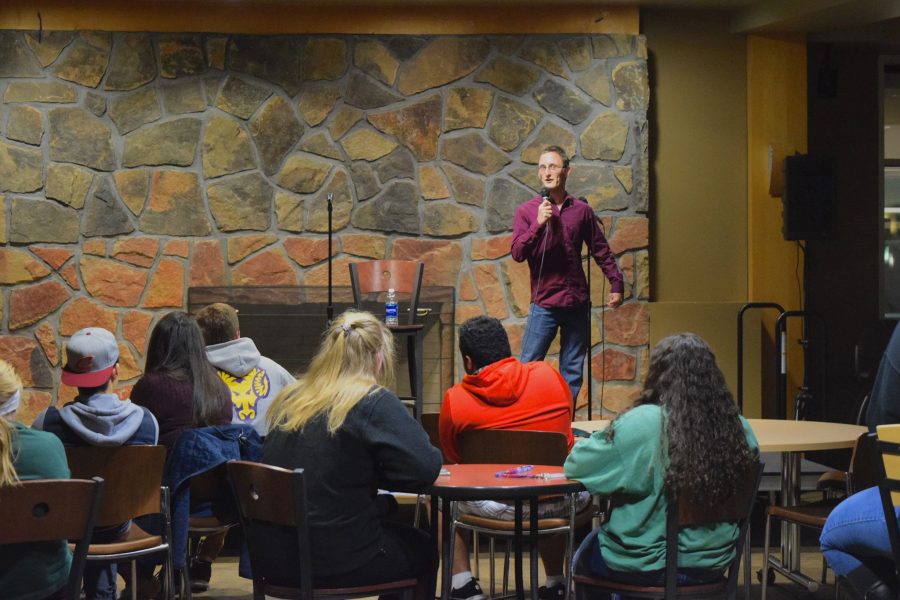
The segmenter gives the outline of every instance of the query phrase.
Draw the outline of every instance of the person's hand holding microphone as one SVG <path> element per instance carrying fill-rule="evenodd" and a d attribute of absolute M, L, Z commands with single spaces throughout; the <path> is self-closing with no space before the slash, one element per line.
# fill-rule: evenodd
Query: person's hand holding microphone
<path fill-rule="evenodd" d="M 537 219 L 538 226 L 541 227 L 553 216 L 552 204 L 550 198 L 549 190 L 546 188 L 542 188 L 540 192 L 543 199 L 538 208 Z"/>

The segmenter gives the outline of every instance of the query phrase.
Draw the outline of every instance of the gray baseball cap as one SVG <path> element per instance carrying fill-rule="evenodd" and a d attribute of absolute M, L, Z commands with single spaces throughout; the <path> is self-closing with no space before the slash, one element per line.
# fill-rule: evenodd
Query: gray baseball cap
<path fill-rule="evenodd" d="M 119 354 L 116 340 L 113 334 L 106 329 L 95 327 L 88 327 L 80 330 L 73 334 L 66 346 L 67 361 L 63 369 L 61 379 L 62 383 L 70 386 L 88 388 L 101 386 L 109 380 L 114 366 L 118 363 Z"/>

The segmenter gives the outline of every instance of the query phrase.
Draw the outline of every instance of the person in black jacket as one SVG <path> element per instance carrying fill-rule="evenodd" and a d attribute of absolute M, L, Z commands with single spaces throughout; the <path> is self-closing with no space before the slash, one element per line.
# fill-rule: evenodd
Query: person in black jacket
<path fill-rule="evenodd" d="M 394 393 L 381 385 L 393 378 L 394 345 L 392 333 L 369 312 L 346 311 L 335 320 L 324 334 L 324 339 L 306 374 L 282 390 L 268 411 L 269 433 L 264 442 L 262 462 L 290 469 L 305 468 L 306 474 L 313 584 L 317 587 L 341 587 L 374 584 L 407 578 L 419 579 L 418 597 L 424 599 L 432 570 L 433 545 L 427 533 L 408 525 L 383 520 L 383 504 L 377 497 L 378 489 L 418 493 L 434 482 L 440 472 L 442 456 Z M 276 584 L 271 572 L 284 573 L 284 584 L 297 585 L 297 576 L 292 561 L 292 532 L 281 531 L 267 537 L 271 555 L 269 580 Z"/>

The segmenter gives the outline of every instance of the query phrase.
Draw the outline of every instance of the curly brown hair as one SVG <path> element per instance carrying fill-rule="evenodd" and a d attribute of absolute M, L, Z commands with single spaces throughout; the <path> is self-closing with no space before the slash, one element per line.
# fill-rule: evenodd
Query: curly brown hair
<path fill-rule="evenodd" d="M 642 391 L 631 407 L 649 404 L 660 405 L 664 414 L 660 435 L 662 448 L 668 461 L 665 477 L 665 485 L 670 495 L 677 497 L 680 492 L 687 492 L 713 505 L 731 496 L 735 491 L 739 478 L 751 464 L 759 460 L 748 445 L 739 416 L 739 412 L 712 351 L 703 339 L 692 333 L 681 333 L 662 339 L 652 351 L 646 381 Z M 607 429 L 608 440 L 613 441 L 615 426 Z"/>

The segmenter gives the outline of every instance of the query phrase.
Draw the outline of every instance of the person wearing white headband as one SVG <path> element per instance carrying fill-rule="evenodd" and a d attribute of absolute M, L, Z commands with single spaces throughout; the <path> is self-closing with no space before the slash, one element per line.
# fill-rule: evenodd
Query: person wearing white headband
<path fill-rule="evenodd" d="M 0 487 L 13 485 L 18 481 L 38 479 L 68 479 L 70 475 L 63 446 L 57 437 L 51 434 L 34 430 L 21 423 L 15 422 L 16 411 L 22 395 L 22 382 L 12 366 L 0 358 Z M 0 598 L 12 600 L 58 596 L 66 584 L 72 558 L 64 540 L 31 544 L 0 545 Z"/>
<path fill-rule="evenodd" d="M 20 398 L 21 390 L 19 388 L 9 396 L 4 398 L 0 394 L 0 416 L 15 415 L 20 403 Z"/>

